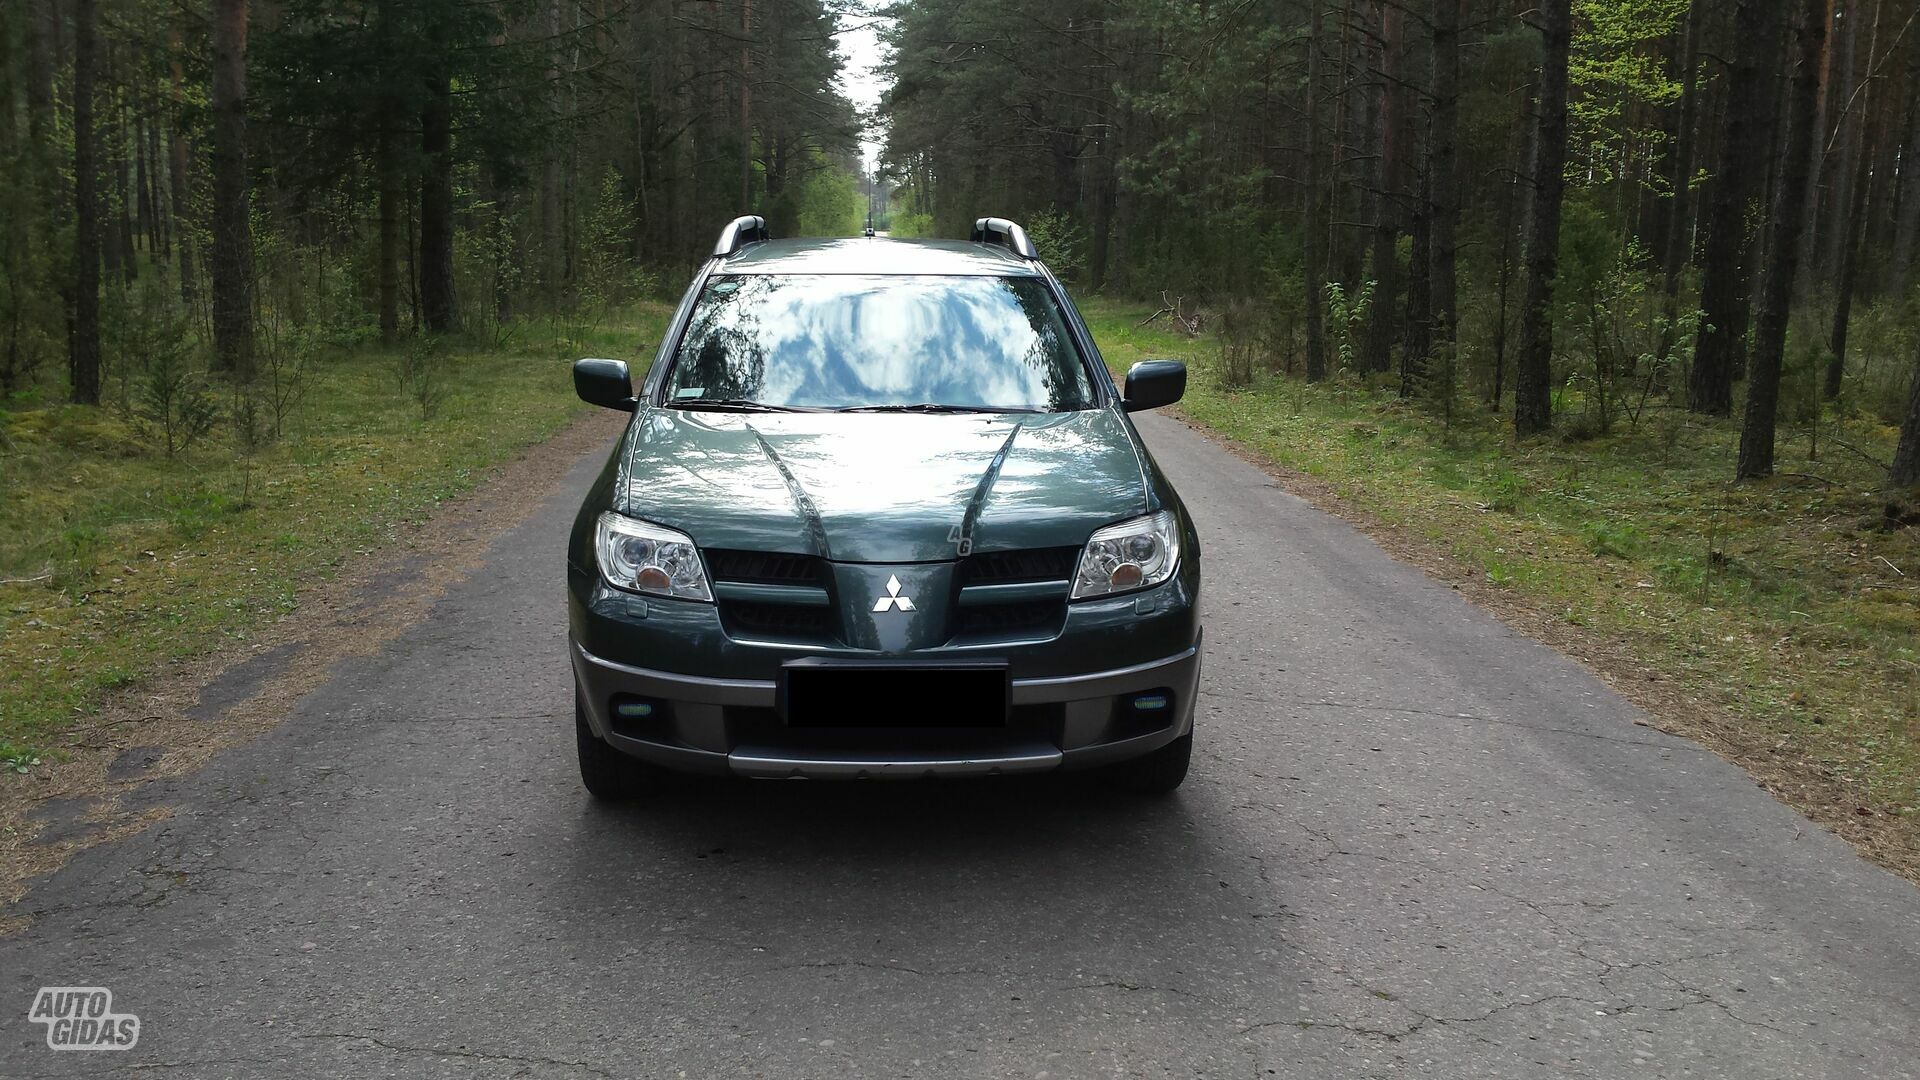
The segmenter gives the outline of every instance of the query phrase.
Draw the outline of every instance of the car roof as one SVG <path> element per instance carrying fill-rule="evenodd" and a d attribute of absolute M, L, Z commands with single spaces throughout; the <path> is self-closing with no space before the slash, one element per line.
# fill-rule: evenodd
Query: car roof
<path fill-rule="evenodd" d="M 1003 247 L 984 243 L 950 240 L 852 237 L 779 239 L 750 244 L 717 262 L 716 272 L 735 274 L 811 274 L 1041 276 L 1038 262 L 1022 258 Z"/>

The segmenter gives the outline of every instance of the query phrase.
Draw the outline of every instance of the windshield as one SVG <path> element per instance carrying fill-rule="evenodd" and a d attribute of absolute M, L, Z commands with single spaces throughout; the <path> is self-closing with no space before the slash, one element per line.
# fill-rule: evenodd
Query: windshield
<path fill-rule="evenodd" d="M 783 409 L 1054 412 L 1087 409 L 1096 403 L 1093 385 L 1051 293 L 1042 279 L 982 276 L 794 275 L 719 275 L 707 283 L 692 314 L 666 382 L 666 406 L 700 408 L 702 403 Z"/>

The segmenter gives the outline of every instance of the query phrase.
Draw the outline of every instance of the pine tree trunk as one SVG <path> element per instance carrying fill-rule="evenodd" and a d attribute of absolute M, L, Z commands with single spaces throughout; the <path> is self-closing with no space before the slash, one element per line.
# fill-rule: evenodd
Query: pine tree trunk
<path fill-rule="evenodd" d="M 399 104 L 388 98 L 390 108 L 382 110 L 381 126 L 376 136 L 376 150 L 378 181 L 377 209 L 378 227 L 377 254 L 377 304 L 381 341 L 390 345 L 397 340 L 399 331 L 400 249 L 400 211 L 403 195 L 398 157 L 398 134 L 391 126 Z"/>
<path fill-rule="evenodd" d="M 377 98 L 379 115 L 372 120 L 377 126 L 375 142 L 377 193 L 377 235 L 376 298 L 381 341 L 385 344 L 393 344 L 399 337 L 399 308 L 401 243 L 400 212 L 404 197 L 400 159 L 400 133 L 394 129 L 402 110 L 402 104 L 390 88 Z M 393 22 L 393 0 L 380 0 L 376 14 L 376 31 L 382 39 L 383 51 L 390 55 L 398 50 L 392 39 L 396 32 Z"/>
<path fill-rule="evenodd" d="M 1412 30 L 1406 35 L 1402 71 L 1405 79 L 1406 123 L 1409 136 L 1404 145 L 1405 160 L 1409 163 L 1407 229 L 1410 238 L 1399 391 L 1402 398 L 1412 396 L 1425 380 L 1431 351 L 1432 317 L 1430 266 L 1432 207 L 1429 125 L 1422 123 L 1422 106 L 1432 88 L 1422 86 L 1416 72 L 1431 76 L 1431 35 Z"/>
<path fill-rule="evenodd" d="M 1407 127 L 1404 97 L 1399 81 L 1402 14 L 1397 4 L 1379 4 L 1382 76 L 1379 161 L 1377 166 L 1381 193 L 1378 199 L 1373 242 L 1372 269 L 1375 284 L 1364 367 L 1369 373 L 1389 372 L 1401 289 L 1398 262 L 1398 247 L 1403 211 L 1401 201 L 1404 196 L 1404 149 Z"/>
<path fill-rule="evenodd" d="M 176 224 L 169 210 L 167 201 L 161 191 L 161 178 L 166 169 L 163 163 L 160 139 L 160 120 L 156 109 L 156 114 L 147 125 L 147 154 L 150 189 L 149 201 L 154 210 L 152 243 L 157 257 L 162 263 L 172 255 L 172 237 Z"/>
<path fill-rule="evenodd" d="M 114 209 L 117 140 L 114 136 L 116 114 L 116 80 L 111 39 L 103 43 L 96 28 L 95 53 L 95 93 L 92 108 L 94 135 L 93 153 L 100 178 L 106 182 L 96 190 L 103 286 L 118 280 L 122 272 L 121 237 Z"/>
<path fill-rule="evenodd" d="M 1435 0 L 1432 69 L 1434 105 L 1429 163 L 1432 198 L 1430 234 L 1430 294 L 1434 327 L 1433 344 L 1445 357 L 1453 352 L 1457 326 L 1457 231 L 1460 208 L 1457 143 L 1460 74 L 1459 43 L 1460 0 Z"/>
<path fill-rule="evenodd" d="M 160 229 L 153 186 L 153 170 L 150 163 L 148 129 L 144 123 L 136 123 L 134 130 L 135 156 L 135 182 L 137 217 L 137 232 L 145 241 L 147 252 L 150 257 L 157 257 L 160 250 Z"/>
<path fill-rule="evenodd" d="M 1701 305 L 1705 316 L 1696 343 L 1689 385 L 1688 408 L 1701 414 L 1730 414 L 1736 358 L 1748 326 L 1746 238 L 1747 210 L 1766 173 L 1765 153 L 1775 96 L 1765 64 L 1778 30 L 1776 6 L 1780 0 L 1739 0 L 1736 19 L 1736 56 L 1727 78 L 1727 110 L 1713 192 L 1702 272 Z"/>
<path fill-rule="evenodd" d="M 438 333 L 452 330 L 455 320 L 453 245 L 453 167 L 451 143 L 451 83 L 446 73 L 428 75 L 421 113 L 422 143 L 425 171 L 421 181 L 419 282 L 421 321 L 427 330 Z"/>
<path fill-rule="evenodd" d="M 194 250 L 194 233 L 188 223 L 193 220 L 188 193 L 190 152 L 184 127 L 185 98 L 181 35 L 177 19 L 169 27 L 169 73 L 174 116 L 169 128 L 169 195 L 175 235 L 175 248 L 178 262 L 179 290 L 183 308 L 190 312 L 196 308 L 198 296 Z"/>
<path fill-rule="evenodd" d="M 29 0 L 25 23 L 27 72 L 25 95 L 27 108 L 28 136 L 31 147 L 35 194 L 50 226 L 57 221 L 61 212 L 56 171 L 54 167 L 53 134 L 57 125 L 54 99 L 52 47 L 50 42 L 53 0 Z"/>
<path fill-rule="evenodd" d="M 254 367 L 252 304 L 253 290 L 248 188 L 245 103 L 248 0 L 215 0 L 213 28 L 212 115 L 213 226 L 212 231 L 212 319 L 216 366 L 244 382 L 252 379 Z"/>
<path fill-rule="evenodd" d="M 1504 186 L 1499 228 L 1501 236 L 1497 267 L 1497 304 L 1493 346 L 1494 368 L 1488 403 L 1495 412 L 1499 412 L 1505 391 L 1509 345 L 1510 297 L 1514 271 L 1513 246 L 1516 230 L 1516 208 L 1525 189 L 1518 179 L 1529 167 L 1527 156 L 1530 146 L 1527 119 L 1531 116 L 1538 83 L 1530 81 L 1521 97 L 1520 113 L 1514 124 L 1509 176 Z"/>
<path fill-rule="evenodd" d="M 131 142 L 124 93 L 117 85 L 113 93 L 113 171 L 117 209 L 114 247 L 117 252 L 120 272 L 126 285 L 132 286 L 138 278 L 138 265 L 135 224 L 131 213 L 134 201 L 130 188 L 128 152 Z M 109 68 L 109 84 L 117 83 L 124 79 L 124 74 Z"/>
<path fill-rule="evenodd" d="M 1409 224 L 1410 243 L 1404 333 L 1400 375 L 1400 397 L 1410 397 L 1425 380 L 1431 348 L 1432 315 L 1431 300 L 1431 278 L 1426 269 L 1430 264 L 1430 201 L 1425 168 L 1415 170 L 1421 175 L 1415 180 Z"/>
<path fill-rule="evenodd" d="M 1896 212 L 1895 246 L 1892 254 L 1891 283 L 1894 294 L 1905 294 L 1912 283 L 1916 249 L 1920 244 L 1920 178 L 1910 164 L 1920 152 L 1920 48 L 1908 48 L 1908 84 L 1902 137 L 1897 147 L 1901 164 L 1895 196 Z"/>
<path fill-rule="evenodd" d="M 1803 238 L 1802 264 L 1810 270 L 1808 277 L 1814 282 L 1830 281 L 1830 265 L 1826 261 L 1829 245 L 1824 244 L 1842 210 L 1836 209 L 1846 185 L 1846 172 L 1839 168 L 1848 151 L 1846 144 L 1850 128 L 1849 100 L 1853 67 L 1852 44 L 1857 21 L 1847 0 L 1828 0 L 1824 17 L 1831 33 L 1823 54 L 1815 146 L 1811 149 L 1814 180 L 1809 194 L 1810 206 Z"/>
<path fill-rule="evenodd" d="M 1527 262 L 1528 275 L 1515 377 L 1515 432 L 1521 438 L 1547 430 L 1551 425 L 1551 373 L 1553 346 L 1552 299 L 1557 260 L 1567 147 L 1568 66 L 1570 43 L 1570 0 L 1544 0 L 1537 9 L 1544 48 L 1538 96 L 1532 197 L 1529 214 Z"/>
<path fill-rule="evenodd" d="M 543 166 L 537 210 L 538 236 L 534 258 L 540 285 L 549 303 L 558 303 L 566 283 L 563 208 L 564 170 L 559 146 L 542 147 Z M 562 81 L 560 44 L 562 25 L 560 0 L 547 0 L 546 31 L 550 41 L 545 75 L 548 87 L 545 104 L 553 124 L 565 122 L 560 92 Z"/>
<path fill-rule="evenodd" d="M 1792 76 L 1781 179 L 1772 199 L 1770 252 L 1756 324 L 1744 419 L 1735 473 L 1741 479 L 1762 478 L 1773 473 L 1779 392 L 1789 312 L 1802 248 L 1800 241 L 1809 202 L 1811 151 L 1815 133 L 1818 87 L 1817 70 L 1826 33 L 1822 0 L 1802 0 L 1792 59 Z"/>
<path fill-rule="evenodd" d="M 1355 175 L 1348 150 L 1368 145 L 1370 134 L 1365 128 L 1365 110 L 1353 108 L 1354 87 L 1353 0 L 1341 0 L 1338 18 L 1340 29 L 1338 76 L 1335 81 L 1333 132 L 1330 167 L 1327 174 L 1329 247 L 1328 265 L 1331 279 L 1340 281 L 1350 297 L 1360 290 L 1367 236 L 1356 234 L 1346 223 L 1370 218 L 1363 207 L 1367 185 Z"/>
<path fill-rule="evenodd" d="M 98 404 L 100 395 L 100 354 L 99 299 L 100 283 L 99 212 L 96 185 L 94 110 L 95 84 L 95 0 L 75 0 L 73 11 L 75 30 L 72 125 L 74 146 L 75 263 L 69 334 L 69 369 L 73 402 L 88 405 Z"/>
<path fill-rule="evenodd" d="M 1845 181 L 1844 198 L 1833 223 L 1833 253 L 1827 266 L 1835 283 L 1835 307 L 1830 330 L 1828 362 L 1823 383 L 1823 395 L 1830 400 L 1839 397 L 1844 373 L 1850 322 L 1858 264 L 1858 248 L 1872 184 L 1872 165 L 1876 149 L 1873 121 L 1877 96 L 1875 82 L 1869 81 L 1863 85 L 1850 122 L 1849 155 L 1843 163 Z M 1876 64 L 1883 2 L 1876 0 L 1867 53 L 1868 76 Z"/>
<path fill-rule="evenodd" d="M 752 29 L 751 21 L 752 9 L 751 0 L 741 0 L 739 28 L 741 40 L 739 50 L 739 78 L 740 196 L 740 213 L 748 213 L 755 203 L 752 194 L 753 133 L 752 129 L 750 44 Z"/>
<path fill-rule="evenodd" d="M 1303 277 L 1307 338 L 1306 378 L 1310 381 L 1324 380 L 1328 373 L 1327 344 L 1324 325 L 1325 253 L 1326 224 L 1324 218 L 1325 197 L 1320 174 L 1321 140 L 1321 80 L 1320 41 L 1322 29 L 1322 4 L 1312 5 L 1307 48 L 1306 122 L 1307 126 L 1307 158 L 1304 168 Z"/>
<path fill-rule="evenodd" d="M 20 314 L 22 297 L 28 277 L 23 271 L 29 248 L 29 225 L 33 203 L 30 199 L 11 208 L 4 216 L 7 228 L 0 240 L 0 280 L 5 282 L 4 341 L 0 343 L 0 399 L 17 388 L 22 374 L 21 343 L 22 320 Z M 21 171 L 18 163 L 32 160 L 22 154 L 17 119 L 16 90 L 13 74 L 15 24 L 8 18 L 0 18 L 0 160 L 14 178 L 31 177 Z"/>
<path fill-rule="evenodd" d="M 1859 156 L 1860 166 L 1853 180 L 1851 196 L 1834 226 L 1845 234 L 1839 240 L 1838 262 L 1834 270 L 1835 305 L 1830 327 L 1829 350 L 1822 388 L 1823 396 L 1828 400 L 1838 399 L 1842 387 L 1848 344 L 1848 338 L 1857 272 L 1860 231 L 1864 225 L 1869 176 L 1864 174 L 1872 152 L 1870 143 Z"/>
<path fill-rule="evenodd" d="M 1912 387 L 1895 454 L 1889 472 L 1889 482 L 1896 487 L 1909 488 L 1920 486 L 1920 364 L 1916 364 Z"/>

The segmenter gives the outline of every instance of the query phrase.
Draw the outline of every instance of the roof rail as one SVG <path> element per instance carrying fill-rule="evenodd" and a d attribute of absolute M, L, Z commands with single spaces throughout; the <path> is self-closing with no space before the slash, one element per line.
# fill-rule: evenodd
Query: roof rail
<path fill-rule="evenodd" d="M 1010 220 L 1002 218 L 984 217 L 975 221 L 970 237 L 971 241 L 988 243 L 1006 247 L 1014 254 L 1025 259 L 1038 259 L 1037 251 L 1020 225 Z"/>
<path fill-rule="evenodd" d="M 742 216 L 735 219 L 722 229 L 713 253 L 715 257 L 722 258 L 732 255 L 748 244 L 770 240 L 771 234 L 762 216 Z"/>

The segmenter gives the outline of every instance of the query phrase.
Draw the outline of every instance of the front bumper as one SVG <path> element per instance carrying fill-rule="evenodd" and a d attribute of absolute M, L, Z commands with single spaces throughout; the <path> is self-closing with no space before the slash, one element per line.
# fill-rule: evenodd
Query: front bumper
<path fill-rule="evenodd" d="M 1198 637 L 1190 647 L 1157 660 L 1085 674 L 1013 678 L 1011 689 L 1013 719 L 1007 729 L 956 736 L 890 728 L 838 734 L 787 730 L 777 719 L 775 680 L 690 677 L 624 664 L 592 654 L 575 639 L 569 647 L 582 705 L 593 731 L 617 749 L 651 763 L 683 772 L 761 777 L 863 778 L 1006 774 L 1095 767 L 1151 753 L 1190 732 L 1200 665 Z M 612 702 L 623 695 L 664 705 L 644 722 L 614 716 Z M 1165 712 L 1145 716 L 1128 711 L 1133 694 L 1165 690 L 1172 699 Z"/>

